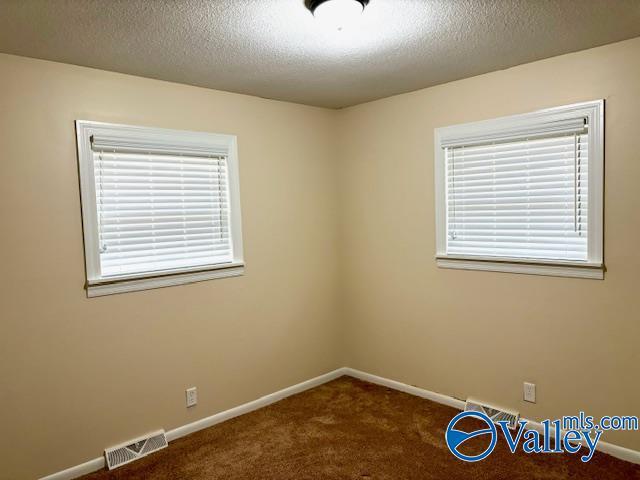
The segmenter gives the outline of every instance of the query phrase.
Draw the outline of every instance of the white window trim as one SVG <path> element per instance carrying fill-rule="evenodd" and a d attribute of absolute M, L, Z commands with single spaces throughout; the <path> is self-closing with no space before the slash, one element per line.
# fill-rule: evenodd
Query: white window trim
<path fill-rule="evenodd" d="M 604 179 L 604 100 L 597 100 L 523 114 L 435 129 L 435 154 L 436 262 L 438 267 L 471 270 L 478 270 L 599 279 L 604 279 L 603 246 L 603 201 Z M 563 125 L 570 125 L 571 121 L 579 117 L 588 118 L 589 130 L 589 169 L 588 260 L 584 262 L 561 261 L 515 258 L 448 255 L 446 251 L 447 220 L 445 147 L 449 146 L 494 140 L 497 136 L 503 140 L 522 138 L 529 132 L 560 131 Z"/>
<path fill-rule="evenodd" d="M 244 273 L 237 146 L 236 136 L 228 135 L 113 124 L 81 120 L 76 120 L 76 124 L 84 241 L 87 297 L 91 297 L 150 289 L 240 275 Z M 230 227 L 234 256 L 232 262 L 212 266 L 170 270 L 148 274 L 123 275 L 116 278 L 102 278 L 100 268 L 96 197 L 92 147 L 92 137 L 95 142 L 107 141 L 112 145 L 133 151 L 140 150 L 147 151 L 222 154 L 227 156 L 228 165 L 230 208 Z"/>

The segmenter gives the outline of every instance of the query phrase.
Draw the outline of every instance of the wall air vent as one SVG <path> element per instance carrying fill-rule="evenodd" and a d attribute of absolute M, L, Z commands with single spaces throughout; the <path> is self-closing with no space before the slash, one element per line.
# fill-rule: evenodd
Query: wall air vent
<path fill-rule="evenodd" d="M 471 411 L 483 413 L 489 417 L 494 423 L 496 422 L 505 420 L 509 422 L 509 428 L 513 429 L 516 428 L 519 418 L 519 412 L 509 410 L 505 410 L 470 398 L 466 400 L 465 411 Z"/>
<path fill-rule="evenodd" d="M 105 450 L 105 458 L 109 470 L 116 468 L 144 457 L 151 453 L 167 447 L 168 445 L 164 431 L 161 430 L 145 436 L 137 438 L 116 446 L 109 448 Z"/>

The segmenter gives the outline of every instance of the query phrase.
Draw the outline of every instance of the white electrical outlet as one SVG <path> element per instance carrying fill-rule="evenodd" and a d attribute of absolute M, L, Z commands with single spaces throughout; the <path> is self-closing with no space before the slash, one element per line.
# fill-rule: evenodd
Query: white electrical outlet
<path fill-rule="evenodd" d="M 532 403 L 536 403 L 536 385 L 532 383 L 525 382 L 524 385 L 524 401 L 530 402 Z"/>
<path fill-rule="evenodd" d="M 188 407 L 192 407 L 196 405 L 197 403 L 197 388 L 195 387 L 191 387 L 186 390 L 186 406 Z"/>

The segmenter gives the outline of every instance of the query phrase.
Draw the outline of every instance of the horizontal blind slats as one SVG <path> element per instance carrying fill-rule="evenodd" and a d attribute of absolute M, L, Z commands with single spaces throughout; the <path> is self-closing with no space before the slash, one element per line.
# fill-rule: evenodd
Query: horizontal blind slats
<path fill-rule="evenodd" d="M 499 238 L 502 236 L 511 236 L 523 238 L 526 237 L 547 236 L 557 238 L 560 236 L 574 236 L 574 231 L 573 227 L 560 228 L 544 226 L 536 229 L 522 228 L 515 227 L 510 229 L 495 230 L 491 227 L 468 228 L 462 231 L 459 235 L 461 237 L 465 237 L 466 235 Z"/>
<path fill-rule="evenodd" d="M 104 152 L 97 152 L 101 155 L 95 158 L 95 164 L 117 164 L 130 165 L 139 164 L 161 168 L 170 165 L 178 165 L 191 167 L 216 168 L 227 168 L 226 157 L 216 158 L 217 157 L 203 158 L 197 158 L 186 156 L 164 155 L 157 155 L 141 153 L 142 154 L 112 154 Z"/>
<path fill-rule="evenodd" d="M 455 175 L 469 176 L 485 174 L 489 173 L 494 174 L 508 174 L 514 172 L 518 172 L 522 173 L 526 172 L 541 173 L 555 171 L 551 169 L 561 170 L 564 167 L 573 167 L 574 163 L 573 158 L 549 158 L 543 161 L 535 162 L 524 165 L 520 162 L 512 162 L 500 164 L 481 166 L 471 166 L 467 167 L 462 164 L 462 160 L 456 160 L 456 167 L 448 167 L 451 174 L 455 169 Z"/>
<path fill-rule="evenodd" d="M 221 167 L 190 166 L 182 165 L 165 165 L 161 166 L 138 164 L 129 165 L 121 163 L 112 163 L 98 162 L 98 168 L 101 168 L 105 175 L 113 175 L 118 174 L 129 175 L 135 175 L 139 173 L 144 174 L 155 174 L 159 175 L 174 174 L 180 176 L 183 174 L 190 175 L 194 174 L 209 177 L 226 177 L 226 169 Z"/>
<path fill-rule="evenodd" d="M 544 191 L 566 191 L 567 188 L 574 189 L 574 182 L 573 177 L 570 181 L 562 178 L 555 181 L 533 182 L 529 182 L 522 180 L 518 182 L 486 184 L 482 185 L 473 185 L 457 186 L 455 195 L 462 198 L 466 195 L 471 194 L 485 192 L 499 192 L 518 191 L 525 195 L 529 192 Z"/>
<path fill-rule="evenodd" d="M 554 232 L 547 232 L 527 231 L 519 230 L 521 231 L 501 232 L 498 234 L 492 232 L 485 234 L 474 232 L 473 233 L 467 232 L 461 234 L 457 240 L 452 240 L 452 244 L 463 241 L 472 241 L 495 242 L 499 243 L 506 242 L 511 242 L 526 241 L 526 243 L 552 243 L 557 242 L 558 238 L 557 232 L 553 235 Z M 585 239 L 575 237 L 566 232 L 563 241 L 569 244 L 581 244 Z"/>
<path fill-rule="evenodd" d="M 489 173 L 472 177 L 466 177 L 462 175 L 458 176 L 458 181 L 449 180 L 448 186 L 456 186 L 464 191 L 468 187 L 490 185 L 532 184 L 536 183 L 553 182 L 573 182 L 575 177 L 572 167 L 568 167 L 561 170 L 534 174 L 527 174 L 525 177 L 520 174 L 516 174 L 505 176 L 500 176 Z M 586 169 L 583 173 L 587 174 Z"/>
<path fill-rule="evenodd" d="M 459 255 L 583 260 L 587 258 L 588 190 L 588 134 L 575 135 L 562 135 L 551 137 L 446 149 L 447 253 Z"/>
<path fill-rule="evenodd" d="M 212 202 L 196 201 L 192 201 L 187 199 L 177 202 L 154 202 L 142 203 L 138 202 L 134 203 L 116 202 L 103 204 L 99 210 L 105 213 L 117 211 L 145 211 L 150 212 L 157 211 L 161 213 L 164 211 L 178 211 L 185 212 L 197 210 L 206 210 L 213 209 L 218 210 L 221 203 L 216 201 L 214 206 L 213 200 L 219 198 L 211 196 Z"/>
<path fill-rule="evenodd" d="M 226 244 L 226 239 L 223 238 L 218 241 L 213 241 L 203 240 L 170 245 L 171 244 L 154 244 L 156 243 L 125 246 L 113 246 L 104 253 L 104 259 L 109 260 L 116 258 L 126 258 L 143 256 L 143 255 L 156 257 L 165 255 L 198 251 L 226 250 L 228 248 Z"/>
<path fill-rule="evenodd" d="M 107 181 L 114 178 L 120 179 L 121 177 L 143 179 L 159 179 L 157 180 L 171 179 L 178 182 L 181 179 L 192 179 L 202 181 L 206 181 L 210 183 L 217 183 L 221 176 L 212 172 L 203 173 L 191 171 L 162 171 L 154 170 L 132 169 L 114 169 L 104 168 L 102 174 Z"/>
<path fill-rule="evenodd" d="M 121 188 L 135 188 L 152 185 L 157 185 L 157 188 L 169 188 L 180 189 L 184 187 L 204 188 L 217 187 L 219 182 L 210 179 L 194 178 L 183 179 L 175 177 L 163 178 L 141 177 L 119 176 L 116 175 L 112 176 L 103 176 L 101 183 L 105 190 Z"/>
<path fill-rule="evenodd" d="M 96 181 L 96 198 L 101 250 L 100 261 L 103 276 L 149 272 L 193 267 L 230 262 L 233 258 L 229 223 L 230 219 L 227 164 L 226 157 L 218 155 L 214 156 L 165 155 L 141 151 L 116 153 L 95 151 L 94 156 L 94 169 Z"/>
<path fill-rule="evenodd" d="M 174 238 L 195 237 L 201 235 L 213 235 L 228 232 L 228 227 L 213 227 L 209 228 L 174 229 L 158 230 L 145 230 L 136 232 L 122 231 L 106 232 L 102 235 L 105 242 L 114 241 L 124 241 L 128 240 L 137 241 L 151 240 L 162 241 L 163 238 Z"/>
<path fill-rule="evenodd" d="M 109 233 L 110 232 L 151 232 L 167 230 L 200 228 L 223 227 L 229 226 L 227 221 L 213 221 L 208 219 L 206 220 L 196 220 L 188 222 L 177 222 L 175 221 L 163 223 L 149 221 L 145 223 L 117 224 L 105 225 L 103 228 L 103 232 Z"/>
<path fill-rule="evenodd" d="M 227 247 L 223 246 L 215 246 L 211 247 L 205 246 L 200 247 L 189 247 L 178 249 L 166 249 L 155 252 L 150 250 L 142 254 L 139 252 L 129 252 L 109 254 L 105 254 L 104 262 L 109 265 L 120 264 L 147 263 L 151 261 L 160 262 L 158 261 L 174 260 L 180 258 L 188 258 L 191 256 L 211 256 L 212 252 L 223 252 L 227 251 Z"/>
<path fill-rule="evenodd" d="M 219 190 L 207 189 L 194 190 L 190 189 L 184 190 L 173 190 L 163 189 L 157 190 L 150 187 L 144 189 L 130 190 L 121 190 L 103 191 L 98 193 L 98 197 L 104 202 L 130 201 L 140 201 L 166 199 L 170 201 L 174 201 L 180 199 L 192 199 L 196 197 L 201 199 L 208 199 L 213 195 L 218 195 L 225 197 Z"/>
<path fill-rule="evenodd" d="M 130 216 L 116 215 L 110 217 L 103 215 L 102 223 L 105 229 L 121 227 L 128 227 L 137 226 L 150 229 L 159 228 L 167 228 L 171 225 L 176 225 L 176 228 L 188 229 L 193 228 L 200 224 L 207 224 L 199 227 L 226 225 L 229 220 L 229 216 L 225 212 L 221 213 L 217 210 L 204 210 L 187 213 L 171 212 L 165 215 L 155 214 L 147 212 L 138 213 L 134 211 Z"/>
<path fill-rule="evenodd" d="M 114 164 L 133 165 L 137 164 L 141 165 L 156 166 L 160 168 L 167 166 L 176 165 L 188 167 L 217 168 L 226 168 L 226 163 L 224 159 L 196 159 L 187 157 L 171 156 L 137 155 L 115 155 L 103 153 L 101 157 L 96 160 L 96 164 Z"/>
<path fill-rule="evenodd" d="M 229 262 L 228 258 L 231 253 L 230 251 L 219 251 L 220 255 L 213 255 L 207 252 L 200 254 L 196 252 L 192 252 L 188 254 L 169 256 L 159 258 L 151 256 L 149 257 L 140 257 L 133 259 L 119 259 L 117 262 L 107 261 L 103 264 L 103 274 L 107 276 L 139 272 L 148 272 L 197 267 L 205 267 L 209 265 L 217 265 Z"/>
<path fill-rule="evenodd" d="M 512 241 L 492 242 L 488 245 L 487 242 L 477 241 L 452 241 L 451 244 L 452 248 L 459 246 L 463 248 L 477 247 L 478 248 L 490 248 L 495 250 L 504 249 L 524 249 L 528 248 L 535 249 L 542 249 L 550 251 L 573 251 L 577 252 L 581 250 L 583 243 L 573 243 L 563 242 L 562 244 L 547 242 L 532 242 L 521 240 L 517 241 Z"/>
<path fill-rule="evenodd" d="M 459 213 L 472 212 L 502 212 L 517 211 L 521 214 L 525 214 L 530 211 L 547 210 L 552 211 L 559 210 L 574 209 L 573 202 L 537 202 L 532 204 L 527 202 L 519 203 L 490 203 L 484 204 L 480 203 L 476 203 L 469 205 L 461 205 L 456 207 L 456 215 Z M 582 202 L 586 207 L 587 203 L 586 200 Z"/>
<path fill-rule="evenodd" d="M 500 155 L 491 154 L 487 154 L 470 156 L 461 152 L 459 160 L 464 161 L 466 168 L 480 168 L 484 166 L 494 165 L 498 166 L 512 164 L 526 159 L 528 163 L 533 165 L 566 159 L 573 159 L 574 155 L 574 146 L 572 145 L 570 149 L 540 151 L 533 153 L 526 150 L 522 151 L 505 152 Z"/>
<path fill-rule="evenodd" d="M 142 236 L 126 238 L 119 237 L 104 239 L 104 243 L 107 247 L 107 251 L 112 252 L 117 248 L 131 246 L 169 245 L 170 244 L 180 245 L 195 241 L 209 241 L 215 243 L 222 239 L 228 238 L 228 232 L 212 233 L 201 234 L 190 234 L 163 236 Z"/>
<path fill-rule="evenodd" d="M 527 249 L 503 248 L 505 249 L 475 247 L 461 248 L 451 247 L 449 253 L 453 255 L 486 256 L 517 258 L 528 259 L 553 259 L 557 260 L 561 259 L 570 260 L 583 260 L 583 251 L 562 251 L 536 248 L 537 249 Z"/>
<path fill-rule="evenodd" d="M 528 152 L 533 158 L 536 155 L 551 152 L 573 151 L 575 145 L 573 137 L 561 142 L 555 142 L 543 140 L 538 142 L 537 144 L 531 143 L 524 145 L 520 143 L 513 144 L 509 143 L 505 144 L 488 145 L 477 147 L 459 147 L 460 154 L 466 156 L 464 157 L 473 162 L 481 159 L 481 157 L 499 159 L 503 157 L 511 157 L 514 155 L 520 155 L 524 152 Z M 577 144 L 584 150 L 588 147 L 588 142 L 586 138 Z"/>
<path fill-rule="evenodd" d="M 103 197 L 124 195 L 133 196 L 162 195 L 180 194 L 183 195 L 202 195 L 209 192 L 221 190 L 218 186 L 205 183 L 197 184 L 190 184 L 186 183 L 176 184 L 161 184 L 148 182 L 114 183 L 103 182 L 101 191 L 96 193 Z M 225 193 L 226 189 L 221 189 Z"/>
<path fill-rule="evenodd" d="M 572 198 L 573 194 L 573 188 L 570 193 L 565 189 L 557 188 L 555 189 L 547 189 L 527 190 L 526 193 L 517 190 L 499 191 L 493 191 L 453 194 L 449 195 L 449 199 L 462 200 L 498 199 L 517 198 L 527 197 L 535 201 L 535 197 L 542 199 L 543 198 L 549 198 L 551 199 L 561 197 Z"/>
<path fill-rule="evenodd" d="M 537 223 L 551 221 L 560 221 L 564 224 L 567 219 L 572 219 L 576 216 L 574 212 L 567 213 L 561 212 L 555 214 L 551 214 L 547 212 L 538 212 L 537 214 L 515 215 L 511 214 L 491 215 L 484 214 L 480 215 L 463 215 L 457 214 L 449 223 L 463 222 L 465 224 L 482 223 L 482 222 L 499 224 L 512 222 Z M 586 220 L 586 214 L 580 214 L 581 220 Z"/>

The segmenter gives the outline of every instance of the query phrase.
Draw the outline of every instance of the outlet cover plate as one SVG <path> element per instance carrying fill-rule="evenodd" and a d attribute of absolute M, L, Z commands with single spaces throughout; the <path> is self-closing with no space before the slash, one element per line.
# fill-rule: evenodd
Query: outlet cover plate
<path fill-rule="evenodd" d="M 526 382 L 524 384 L 523 393 L 523 397 L 524 401 L 532 403 L 536 403 L 536 385 L 532 383 Z"/>
<path fill-rule="evenodd" d="M 195 387 L 191 387 L 186 390 L 186 405 L 188 408 L 197 405 L 197 388 Z"/>

